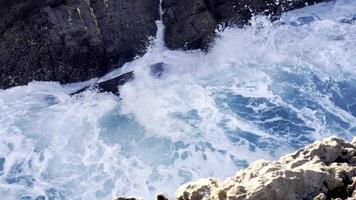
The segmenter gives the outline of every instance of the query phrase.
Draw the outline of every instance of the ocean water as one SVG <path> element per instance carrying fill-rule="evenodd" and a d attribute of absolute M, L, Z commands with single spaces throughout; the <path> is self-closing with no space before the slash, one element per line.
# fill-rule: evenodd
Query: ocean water
<path fill-rule="evenodd" d="M 161 40 L 164 27 L 157 21 L 159 29 L 157 38 L 153 38 L 147 54 L 102 78 L 103 80 L 135 69 L 136 79 L 120 88 L 121 96 L 91 91 L 72 97 L 68 94 L 89 82 L 64 85 L 52 82 L 33 82 L 27 85 L 0 91 L 0 198 L 6 200 L 73 200 L 110 199 L 117 195 L 127 195 L 153 199 L 156 193 L 165 193 L 172 197 L 176 188 L 185 182 L 208 177 L 227 178 L 257 159 L 273 159 L 311 143 L 316 140 L 335 135 L 349 140 L 356 135 L 356 0 L 337 0 L 284 14 L 280 21 L 271 23 L 263 17 L 255 17 L 251 22 L 251 26 L 244 29 L 231 27 L 218 32 L 218 37 L 208 53 L 197 51 L 170 51 L 164 47 Z M 163 75 L 158 79 L 151 76 L 148 65 L 165 62 Z"/>

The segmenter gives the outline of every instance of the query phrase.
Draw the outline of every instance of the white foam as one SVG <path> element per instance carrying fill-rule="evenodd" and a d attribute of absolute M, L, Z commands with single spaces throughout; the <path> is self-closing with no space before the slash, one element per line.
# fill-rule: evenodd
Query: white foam
<path fill-rule="evenodd" d="M 6 199 L 18 199 L 27 196 L 53 195 L 57 200 L 64 196 L 68 199 L 108 199 L 116 195 L 133 195 L 152 200 L 156 192 L 164 192 L 171 196 L 179 185 L 188 181 L 211 176 L 222 178 L 233 175 L 237 171 L 256 159 L 273 159 L 311 141 L 336 133 L 348 139 L 356 133 L 351 129 L 356 126 L 356 119 L 351 113 L 336 105 L 314 80 L 314 76 L 323 83 L 346 81 L 356 78 L 356 24 L 339 23 L 341 18 L 352 18 L 355 14 L 356 2 L 349 0 L 340 0 L 291 12 L 282 16 L 282 21 L 271 23 L 262 17 L 256 17 L 252 22 L 252 26 L 245 29 L 229 28 L 217 34 L 221 35 L 208 53 L 197 51 L 172 51 L 165 48 L 162 41 L 164 28 L 158 21 L 159 32 L 148 53 L 99 79 L 62 86 L 57 83 L 33 82 L 28 85 L 0 91 L 0 157 L 5 157 L 4 169 L 0 174 L 0 195 Z M 67 94 L 94 81 L 102 81 L 132 70 L 136 76 L 135 80 L 120 88 L 121 100 L 114 95 L 85 92 L 79 96 L 71 97 Z M 150 76 L 148 66 L 161 61 L 167 65 L 162 77 L 158 80 Z M 297 20 L 306 16 L 314 16 L 315 20 L 304 24 Z M 312 102 L 305 106 L 294 102 L 303 97 L 303 103 Z M 9 184 L 9 178 L 18 178 L 17 183 Z M 22 170 L 14 170 L 16 163 Z M 284 123 L 277 129 L 278 123 Z"/>

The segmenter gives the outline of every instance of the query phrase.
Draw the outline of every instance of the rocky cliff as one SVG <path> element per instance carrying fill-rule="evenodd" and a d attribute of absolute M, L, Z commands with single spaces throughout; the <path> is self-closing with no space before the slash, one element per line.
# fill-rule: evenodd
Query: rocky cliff
<path fill-rule="evenodd" d="M 32 80 L 59 81 L 63 83 L 81 81 L 102 75 L 116 65 L 120 65 L 132 59 L 137 55 L 144 53 L 148 42 L 148 38 L 156 34 L 156 27 L 155 22 L 159 17 L 159 0 L 29 0 L 0 0 L 0 89 L 18 85 L 25 84 Z"/>
<path fill-rule="evenodd" d="M 285 156 L 276 161 L 258 161 L 252 164 L 246 169 L 239 172 L 234 176 L 223 181 L 218 179 L 207 179 L 185 184 L 178 189 L 176 193 L 176 199 L 181 200 L 270 200 L 307 200 L 356 199 L 356 137 L 351 144 L 344 141 L 344 140 L 332 137 L 306 147 L 294 153 Z"/>
<path fill-rule="evenodd" d="M 206 48 L 212 39 L 215 31 L 219 24 L 224 26 L 232 24 L 240 26 L 247 24 L 253 15 L 259 14 L 264 15 L 269 15 L 272 19 L 275 18 L 283 12 L 326 1 L 328 0 L 163 0 L 163 8 L 165 12 L 163 16 L 163 21 L 166 26 L 165 33 L 165 42 L 167 46 L 172 49 L 189 49 Z"/>
<path fill-rule="evenodd" d="M 58 81 L 62 83 L 81 81 L 100 76 L 112 69 L 119 67 L 124 63 L 145 52 L 150 37 L 155 36 L 156 32 L 156 26 L 155 22 L 159 17 L 159 0 L 0 0 L 0 89 L 25 84 L 33 80 L 46 81 Z M 163 21 L 166 27 L 165 32 L 165 44 L 172 49 L 189 49 L 206 48 L 213 37 L 218 24 L 229 25 L 229 24 L 246 25 L 253 14 L 262 14 L 277 16 L 282 12 L 328 0 L 163 0 L 162 6 L 164 10 Z"/>

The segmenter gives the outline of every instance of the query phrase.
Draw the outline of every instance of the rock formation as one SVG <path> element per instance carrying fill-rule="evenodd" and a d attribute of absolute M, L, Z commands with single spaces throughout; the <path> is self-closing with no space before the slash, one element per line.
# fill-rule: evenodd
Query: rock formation
<path fill-rule="evenodd" d="M 112 93 L 118 96 L 120 95 L 119 87 L 130 81 L 132 81 L 134 78 L 134 72 L 132 71 L 127 73 L 126 73 L 108 80 L 102 82 L 94 83 L 93 85 L 87 86 L 72 93 L 70 94 L 72 95 L 76 95 L 81 93 L 87 90 L 96 90 L 100 92 L 107 92 Z"/>
<path fill-rule="evenodd" d="M 114 198 L 114 200 L 142 200 L 138 198 L 126 197 L 117 197 L 119 198 Z M 156 200 L 168 200 L 168 197 L 163 194 L 159 194 L 156 196 Z"/>
<path fill-rule="evenodd" d="M 165 12 L 163 16 L 163 21 L 166 26 L 165 33 L 165 42 L 167 46 L 172 49 L 189 49 L 206 48 L 212 39 L 218 24 L 223 24 L 227 25 L 231 24 L 244 25 L 248 23 L 248 22 L 254 14 L 260 14 L 269 15 L 273 17 L 280 15 L 283 12 L 322 2 L 328 0 L 245 0 L 163 0 L 163 8 Z"/>
<path fill-rule="evenodd" d="M 341 139 L 335 137 L 331 137 L 319 142 L 317 142 L 294 153 L 285 156 L 276 161 L 258 161 L 254 163 L 248 168 L 239 172 L 234 176 L 223 181 L 211 178 L 185 184 L 178 189 L 176 193 L 176 199 L 181 200 L 270 200 L 309 200 L 356 199 L 356 136 L 352 143 L 348 143 Z"/>
<path fill-rule="evenodd" d="M 0 0 L 0 88 L 6 88 L 27 83 L 32 80 L 51 81 L 59 81 L 63 83 L 87 80 L 102 75 L 113 67 L 118 66 L 132 59 L 137 55 L 144 53 L 150 36 L 154 36 L 156 32 L 155 20 L 159 18 L 159 0 Z"/>
<path fill-rule="evenodd" d="M 121 75 L 104 81 L 98 82 L 80 89 L 70 94 L 72 95 L 76 95 L 81 93 L 87 90 L 95 90 L 101 92 L 107 92 L 112 93 L 118 96 L 120 95 L 119 87 L 122 86 L 128 82 L 134 80 L 135 76 L 134 72 L 130 71 Z M 160 79 L 163 74 L 165 70 L 168 66 L 166 63 L 160 62 L 148 66 L 148 69 L 151 77 L 153 78 Z"/>
<path fill-rule="evenodd" d="M 150 37 L 156 34 L 156 26 L 155 22 L 159 17 L 159 0 L 0 0 L 0 89 L 25 84 L 33 80 L 44 81 L 58 81 L 62 83 L 81 81 L 100 76 L 112 69 L 119 67 L 124 63 L 145 52 Z M 165 40 L 166 46 L 172 49 L 189 49 L 206 48 L 213 37 L 218 24 L 232 24 L 243 25 L 247 24 L 253 14 L 264 14 L 277 16 L 282 12 L 325 1 L 328 0 L 163 0 L 163 21 L 165 25 Z"/>

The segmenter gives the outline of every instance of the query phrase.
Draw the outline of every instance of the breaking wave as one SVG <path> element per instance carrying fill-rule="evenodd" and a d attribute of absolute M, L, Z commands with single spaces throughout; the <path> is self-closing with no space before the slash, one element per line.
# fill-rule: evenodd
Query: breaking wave
<path fill-rule="evenodd" d="M 172 196 L 179 185 L 188 181 L 211 176 L 222 178 L 230 176 L 256 159 L 273 159 L 322 138 L 332 135 L 337 135 L 349 140 L 356 134 L 356 2 L 352 0 L 340 0 L 286 13 L 279 21 L 272 23 L 262 17 L 255 17 L 248 28 L 240 29 L 231 27 L 222 31 L 209 52 L 193 51 L 170 51 L 161 44 L 162 26 L 158 21 L 160 29 L 156 40 L 145 55 L 102 78 L 106 79 L 130 70 L 135 70 L 136 79 L 120 88 L 120 98 L 111 94 L 88 91 L 73 97 L 68 94 L 86 83 L 63 85 L 51 82 L 33 82 L 28 85 L 0 91 L 0 196 L 6 199 L 38 200 L 87 199 L 109 199 L 116 195 L 132 195 L 152 200 L 155 193 L 162 192 Z M 164 73 L 159 79 L 151 77 L 147 66 L 159 62 L 164 63 Z"/>

